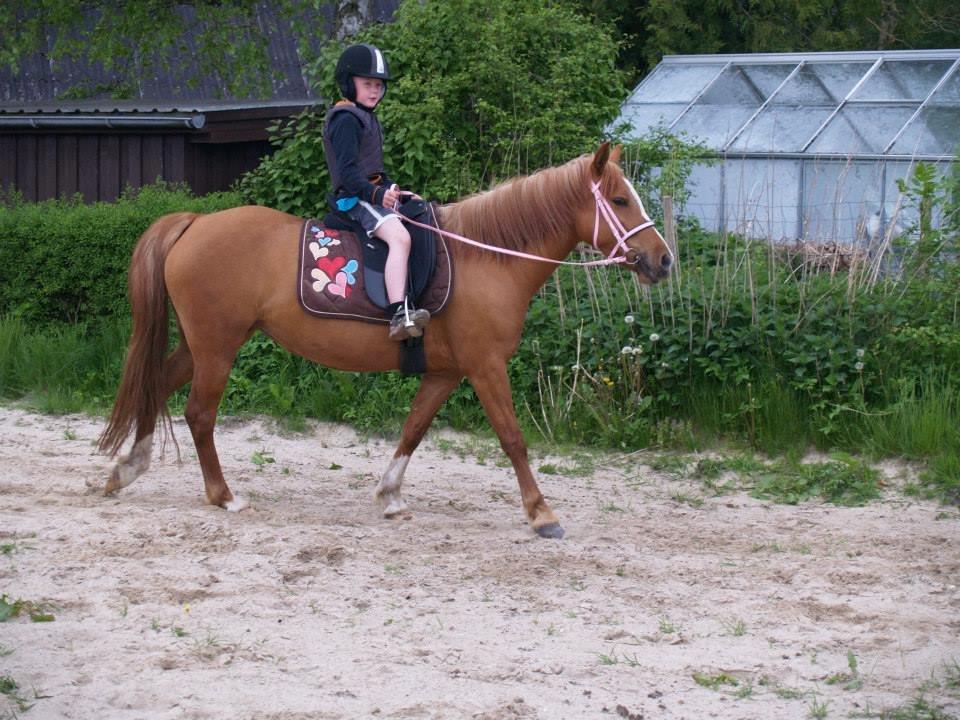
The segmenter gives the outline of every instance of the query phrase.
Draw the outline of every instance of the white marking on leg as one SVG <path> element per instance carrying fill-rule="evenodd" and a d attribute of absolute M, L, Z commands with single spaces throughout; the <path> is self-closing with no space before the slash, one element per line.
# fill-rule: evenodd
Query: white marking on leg
<path fill-rule="evenodd" d="M 115 467 L 111 476 L 111 481 L 108 485 L 110 492 L 130 485 L 135 479 L 149 468 L 152 453 L 153 435 L 151 434 L 146 436 L 134 445 L 129 454 L 120 458 Z"/>
<path fill-rule="evenodd" d="M 406 510 L 407 506 L 401 495 L 401 488 L 403 476 L 410 459 L 410 455 L 393 457 L 387 470 L 378 484 L 373 498 L 383 506 L 383 516 L 389 518 Z"/>
<path fill-rule="evenodd" d="M 233 500 L 226 503 L 222 506 L 229 512 L 239 512 L 250 507 L 249 501 L 244 497 L 234 494 Z"/>

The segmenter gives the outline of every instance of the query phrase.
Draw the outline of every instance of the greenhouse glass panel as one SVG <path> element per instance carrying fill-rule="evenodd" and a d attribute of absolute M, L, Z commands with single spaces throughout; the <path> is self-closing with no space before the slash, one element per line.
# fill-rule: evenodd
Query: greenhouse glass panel
<path fill-rule="evenodd" d="M 807 161 L 804 174 L 803 238 L 847 244 L 866 240 L 870 217 L 881 209 L 884 162 Z"/>
<path fill-rule="evenodd" d="M 924 62 L 920 61 L 906 60 L 902 61 L 885 61 L 867 80 L 851 99 L 856 100 L 916 100 L 921 101 L 927 97 L 952 64 L 949 60 Z"/>
<path fill-rule="evenodd" d="M 905 130 L 890 149 L 891 154 L 912 156 L 918 154 L 955 155 L 960 149 L 960 131 L 960 69 L 957 69 L 931 97 L 929 102 Z"/>
<path fill-rule="evenodd" d="M 633 94 L 628 102 L 637 101 L 658 103 L 680 102 L 689 103 L 715 78 L 725 65 L 721 64 L 687 65 L 660 65 Z"/>
<path fill-rule="evenodd" d="M 634 130 L 636 134 L 643 134 L 652 128 L 660 126 L 668 127 L 687 106 L 686 104 L 628 104 L 623 107 L 619 120 L 630 124 Z"/>
<path fill-rule="evenodd" d="M 866 62 L 811 62 L 804 66 L 812 71 L 813 79 L 823 87 L 829 94 L 831 98 L 838 102 L 845 99 L 874 63 Z"/>
<path fill-rule="evenodd" d="M 956 131 L 960 124 L 960 106 L 950 107 L 925 107 L 894 144 L 891 149 L 891 154 L 912 156 L 917 155 L 955 155 L 960 149 Z"/>
<path fill-rule="evenodd" d="M 849 104 L 836 115 L 810 147 L 809 152 L 846 155 L 881 153 L 915 112 L 918 106 L 905 104 L 896 106 L 858 105 Z"/>
<path fill-rule="evenodd" d="M 743 107 L 735 105 L 722 106 L 697 104 L 690 109 L 671 130 L 678 133 L 683 132 L 688 134 L 694 140 L 700 141 L 712 148 L 723 148 L 744 124 L 755 113 L 755 108 Z"/>
<path fill-rule="evenodd" d="M 748 107 L 759 107 L 767 97 L 744 71 L 741 67 L 734 66 L 726 69 L 697 101 L 697 105 L 740 105 Z"/>
<path fill-rule="evenodd" d="M 723 215 L 722 210 L 722 168 L 720 164 L 697 164 L 692 169 L 687 182 L 687 188 L 690 192 L 690 196 L 682 208 L 682 214 L 697 218 L 703 227 L 712 231 L 718 231 L 722 230 Z"/>
<path fill-rule="evenodd" d="M 729 149 L 733 151 L 749 151 L 800 152 L 818 129 L 829 118 L 833 108 L 825 108 L 769 105 L 746 127 Z"/>
<path fill-rule="evenodd" d="M 764 98 L 769 98 L 783 82 L 795 68 L 795 63 L 788 64 L 754 65 L 740 65 L 736 66 L 744 75 L 746 80 L 751 84 L 756 87 Z"/>
<path fill-rule="evenodd" d="M 882 221 L 878 226 L 878 234 L 885 234 L 889 232 L 893 238 L 906 234 L 909 228 L 917 222 L 918 217 L 915 209 L 909 206 L 907 199 L 899 190 L 898 181 L 907 179 L 913 170 L 914 162 L 888 162 L 886 167 L 885 190 Z"/>
<path fill-rule="evenodd" d="M 802 106 L 811 106 L 835 108 L 846 96 L 871 65 L 862 63 L 847 64 L 825 63 L 807 63 L 774 97 L 772 103 Z"/>
<path fill-rule="evenodd" d="M 798 203 L 801 172 L 801 161 L 779 160 L 772 162 L 764 160 L 728 160 L 725 165 L 724 202 L 725 223 L 728 230 L 748 237 L 778 240 L 796 237 L 799 211 Z"/>

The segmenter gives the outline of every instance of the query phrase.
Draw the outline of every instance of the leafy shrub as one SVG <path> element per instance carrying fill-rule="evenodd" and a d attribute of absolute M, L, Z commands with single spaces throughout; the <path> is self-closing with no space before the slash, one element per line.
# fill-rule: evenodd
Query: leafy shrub
<path fill-rule="evenodd" d="M 0 203 L 0 314 L 18 314 L 31 322 L 75 322 L 126 313 L 126 277 L 130 256 L 135 242 L 151 223 L 163 214 L 180 211 L 209 212 L 241 204 L 235 193 L 220 193 L 197 198 L 183 187 L 158 185 L 127 192 L 115 203 L 84 204 L 80 197 L 26 204 L 13 196 Z"/>
<path fill-rule="evenodd" d="M 545 4 L 536 0 L 430 0 L 402 3 L 392 23 L 367 28 L 351 41 L 371 41 L 386 52 L 394 77 L 378 112 L 385 129 L 385 160 L 388 172 L 402 185 L 443 202 L 486 187 L 493 181 L 561 163 L 594 148 L 607 123 L 615 116 L 626 91 L 621 74 L 615 67 L 617 48 L 609 28 L 579 15 L 564 4 Z M 323 207 L 327 181 L 319 116 L 305 115 L 278 131 L 279 151 L 241 184 L 245 195 L 253 201 L 303 215 Z M 332 76 L 340 48 L 331 43 L 311 71 L 322 97 L 340 97 Z"/>

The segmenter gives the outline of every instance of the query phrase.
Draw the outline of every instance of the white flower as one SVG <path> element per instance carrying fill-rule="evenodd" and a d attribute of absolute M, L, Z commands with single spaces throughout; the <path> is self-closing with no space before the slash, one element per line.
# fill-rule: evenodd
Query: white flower
<path fill-rule="evenodd" d="M 638 346 L 633 347 L 632 351 L 634 355 L 638 355 L 642 354 L 644 350 L 642 346 L 638 345 Z"/>
<path fill-rule="evenodd" d="M 655 343 L 659 341 L 660 337 L 657 333 L 652 333 L 649 337 L 650 342 Z"/>
<path fill-rule="evenodd" d="M 633 315 L 631 314 L 627 314 L 624 318 L 624 320 L 625 324 L 630 325 L 634 323 L 635 319 Z"/>
<path fill-rule="evenodd" d="M 860 348 L 856 350 L 856 357 L 859 359 L 864 357 L 865 355 L 865 350 L 862 348 Z"/>
<path fill-rule="evenodd" d="M 864 363 L 862 362 L 857 362 L 854 366 L 855 369 L 859 372 L 863 370 L 864 368 Z"/>
<path fill-rule="evenodd" d="M 629 355 L 633 353 L 633 349 L 631 346 L 627 345 L 621 349 L 621 355 L 625 355 L 623 356 Z"/>

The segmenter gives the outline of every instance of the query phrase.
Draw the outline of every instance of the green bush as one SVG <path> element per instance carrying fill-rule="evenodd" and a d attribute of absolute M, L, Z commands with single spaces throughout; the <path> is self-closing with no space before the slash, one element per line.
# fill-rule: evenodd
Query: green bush
<path fill-rule="evenodd" d="M 430 0 L 402 3 L 393 22 L 368 28 L 350 40 L 375 43 L 386 52 L 394 77 L 378 112 L 385 129 L 385 161 L 388 173 L 403 186 L 445 202 L 489 186 L 491 182 L 564 162 L 593 148 L 609 122 L 613 120 L 626 93 L 622 74 L 615 66 L 617 50 L 610 28 L 580 15 L 566 5 L 529 0 Z M 249 200 L 297 214 L 313 214 L 324 207 L 328 181 L 322 146 L 322 115 L 307 114 L 284 126 L 277 136 L 279 151 L 243 181 L 241 188 Z M 340 97 L 332 76 L 340 46 L 329 44 L 312 70 L 321 97 Z"/>
<path fill-rule="evenodd" d="M 181 211 L 210 212 L 242 204 L 239 196 L 233 193 L 222 193 L 196 198 L 186 188 L 158 185 L 127 192 L 115 203 L 84 204 L 80 197 L 26 204 L 15 196 L 0 202 L 0 314 L 15 314 L 29 321 L 42 323 L 87 321 L 126 313 L 126 276 L 132 248 L 139 237 L 153 221 L 164 214 Z"/>

